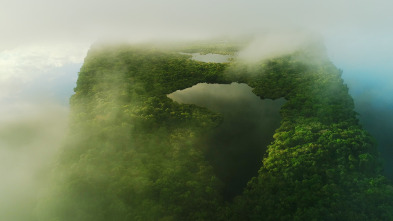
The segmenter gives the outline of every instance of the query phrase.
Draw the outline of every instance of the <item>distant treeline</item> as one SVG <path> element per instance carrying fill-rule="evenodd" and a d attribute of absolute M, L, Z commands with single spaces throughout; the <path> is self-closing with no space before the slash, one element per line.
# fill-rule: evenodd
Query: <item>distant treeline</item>
<path fill-rule="evenodd" d="M 94 46 L 89 52 L 81 69 L 74 94 L 71 99 L 71 123 L 68 138 L 53 170 L 51 182 L 43 192 L 37 211 L 39 220 L 58 221 L 177 220 L 393 220 L 393 188 L 380 173 L 381 168 L 376 147 L 370 135 L 359 126 L 352 99 L 348 94 L 348 89 L 341 79 L 341 72 L 326 59 L 314 60 L 315 51 L 306 50 L 252 64 L 234 61 L 230 63 L 206 63 L 192 60 L 189 56 L 178 52 L 193 52 L 231 54 L 238 49 L 223 42 L 217 45 L 205 45 L 165 49 L 158 47 L 122 45 L 116 46 Z M 261 99 L 275 99 L 283 97 L 287 100 L 281 110 L 282 121 L 274 136 L 274 140 L 268 148 L 258 175 L 250 180 L 243 193 L 230 201 L 224 200 L 223 192 L 224 182 L 220 180 L 205 156 L 206 152 L 213 147 L 201 141 L 222 122 L 222 115 L 195 105 L 179 104 L 168 98 L 167 94 L 202 83 L 227 83 L 236 82 L 248 84 Z"/>

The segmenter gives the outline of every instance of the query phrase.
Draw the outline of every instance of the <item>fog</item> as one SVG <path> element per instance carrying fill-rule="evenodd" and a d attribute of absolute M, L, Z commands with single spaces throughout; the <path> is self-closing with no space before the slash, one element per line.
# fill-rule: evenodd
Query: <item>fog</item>
<path fill-rule="evenodd" d="M 393 3 L 387 0 L 367 1 L 330 1 L 318 2 L 309 0 L 291 1 L 286 0 L 272 1 L 226 1 L 220 0 L 212 1 L 200 0 L 182 1 L 178 0 L 158 1 L 126 1 L 122 0 L 106 1 L 82 1 L 17 0 L 3 2 L 0 11 L 0 28 L 1 32 L 0 51 L 0 169 L 3 181 L 0 185 L 0 220 L 27 220 L 31 211 L 38 184 L 44 180 L 45 168 L 55 155 L 66 127 L 68 107 L 68 100 L 77 79 L 77 74 L 87 50 L 94 41 L 125 41 L 129 42 L 201 40 L 211 38 L 235 38 L 245 35 L 257 36 L 238 56 L 245 60 L 262 59 L 293 51 L 315 36 L 324 42 L 328 56 L 337 67 L 343 70 L 343 78 L 350 88 L 350 92 L 354 99 L 361 123 L 376 138 L 385 161 L 387 173 L 393 180 L 393 146 L 393 141 L 389 132 L 393 130 L 393 101 L 390 96 L 393 92 L 393 64 L 391 60 L 393 49 L 393 32 L 391 28 L 393 17 L 391 10 Z"/>
<path fill-rule="evenodd" d="M 233 35 L 259 31 L 268 29 L 273 30 L 285 30 L 289 28 L 299 28 L 318 32 L 341 46 L 358 42 L 364 42 L 366 35 L 374 36 L 371 43 L 379 49 L 382 43 L 378 41 L 380 36 L 391 36 L 389 29 L 392 18 L 390 11 L 391 2 L 386 0 L 370 1 L 341 1 L 317 2 L 309 0 L 291 1 L 286 0 L 272 1 L 226 1 L 220 0 L 212 1 L 200 0 L 182 1 L 178 0 L 160 1 L 153 0 L 141 1 L 137 0 L 133 1 L 116 0 L 112 1 L 78 1 L 74 0 L 66 1 L 60 1 L 38 0 L 33 2 L 26 0 L 17 0 L 4 3 L 0 13 L 0 26 L 2 30 L 2 40 L 0 49 L 13 47 L 22 44 L 31 44 L 51 42 L 79 42 L 84 41 L 91 42 L 100 39 L 112 39 L 117 38 L 130 39 L 134 41 L 150 39 L 179 39 L 183 38 L 192 39 L 223 35 Z"/>
<path fill-rule="evenodd" d="M 8 110 L 15 114 L 5 119 L 3 116 L 0 120 L 0 172 L 2 180 L 0 184 L 0 220 L 21 221 L 34 220 L 34 209 L 36 205 L 39 190 L 45 182 L 53 159 L 60 147 L 67 130 L 67 121 L 68 109 L 59 105 L 40 103 L 42 104 L 27 104 L 15 106 Z"/>
<path fill-rule="evenodd" d="M 245 48 L 240 51 L 237 58 L 244 62 L 256 62 L 267 59 L 277 57 L 283 55 L 292 53 L 300 49 L 307 47 L 315 42 L 322 44 L 322 39 L 314 33 L 309 33 L 303 30 L 282 30 L 280 31 L 274 31 L 263 33 L 256 34 Z"/>
<path fill-rule="evenodd" d="M 46 182 L 47 177 L 53 165 L 54 160 L 62 144 L 63 139 L 67 133 L 67 129 L 69 106 L 69 98 L 72 93 L 80 66 L 83 59 L 83 52 L 77 53 L 70 47 L 63 48 L 58 46 L 46 47 L 30 46 L 21 47 L 0 52 L 0 172 L 1 176 L 0 191 L 0 220 L 19 221 L 25 221 L 34 220 L 36 203 L 41 189 Z"/>

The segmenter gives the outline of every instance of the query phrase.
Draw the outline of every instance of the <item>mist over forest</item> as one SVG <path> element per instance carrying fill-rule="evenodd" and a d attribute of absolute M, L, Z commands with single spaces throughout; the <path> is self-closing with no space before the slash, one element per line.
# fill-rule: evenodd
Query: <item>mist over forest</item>
<path fill-rule="evenodd" d="M 375 138 L 378 145 L 381 156 L 384 162 L 384 172 L 393 182 L 393 147 L 393 140 L 390 131 L 393 131 L 393 117 L 392 113 L 393 109 L 393 100 L 387 95 L 391 93 L 389 78 L 381 78 L 374 76 L 375 77 L 360 75 L 364 77 L 356 76 L 353 72 L 346 75 L 344 70 L 343 77 L 349 86 L 351 95 L 353 96 L 355 103 L 355 109 L 359 114 L 360 122 L 369 133 Z"/>
<path fill-rule="evenodd" d="M 292 51 L 279 43 L 283 48 L 270 55 L 249 47 L 260 43 L 217 41 L 185 43 L 168 45 L 150 44 L 96 44 L 91 47 L 80 70 L 70 105 L 69 119 L 63 115 L 54 117 L 65 119 L 65 126 L 56 128 L 47 123 L 41 126 L 38 122 L 49 119 L 38 117 L 31 127 L 11 123 L 1 133 L 6 145 L 16 148 L 40 140 L 45 143 L 37 143 L 42 149 L 28 148 L 42 153 L 31 161 L 18 171 L 31 171 L 19 200 L 13 192 L 14 204 L 24 201 L 23 213 L 18 213 L 14 206 L 7 207 L 1 215 L 12 220 L 140 220 L 265 220 L 325 218 L 330 219 L 358 220 L 367 219 L 385 220 L 393 217 L 389 210 L 393 197 L 391 183 L 382 175 L 383 169 L 376 145 L 370 135 L 359 125 L 354 102 L 342 77 L 342 72 L 331 63 L 319 43 L 300 39 Z M 21 144 L 12 134 L 27 138 Z M 43 135 L 34 133 L 38 127 Z M 56 146 L 46 136 L 54 138 Z M 60 135 L 55 137 L 50 131 Z M 220 59 L 223 54 L 227 59 Z M 252 55 L 254 59 L 246 59 Z"/>
<path fill-rule="evenodd" d="M 320 65 L 328 61 L 323 48 L 315 41 L 306 37 L 297 37 L 297 43 L 291 48 L 278 42 L 289 40 L 285 37 L 269 39 L 270 45 L 279 45 L 275 52 L 259 52 L 254 48 L 265 47 L 261 40 L 248 44 L 219 42 L 163 47 L 155 45 L 153 50 L 146 45 L 132 47 L 127 44 L 104 46 L 97 44 L 92 46 L 80 71 L 74 94 L 71 99 L 70 114 L 64 101 L 71 94 L 69 88 L 75 83 L 65 74 L 54 80 L 44 75 L 35 81 L 48 82 L 44 89 L 33 83 L 19 92 L 19 99 L 43 95 L 56 102 L 45 102 L 42 98 L 34 103 L 25 101 L 25 106 L 10 106 L 9 110 L 14 110 L 14 118 L 3 119 L 3 126 L 0 131 L 4 174 L 9 174 L 1 186 L 5 197 L 0 215 L 8 220 L 97 220 L 96 211 L 102 209 L 101 220 L 124 219 L 154 219 L 225 220 L 230 217 L 234 220 L 254 220 L 253 216 L 273 220 L 292 210 L 279 212 L 274 216 L 267 216 L 264 212 L 276 210 L 271 208 L 264 211 L 248 210 L 256 205 L 266 205 L 260 199 L 279 200 L 268 196 L 272 190 L 260 183 L 272 178 L 265 177 L 273 146 L 301 142 L 311 139 L 301 130 L 302 138 L 284 138 L 304 141 L 279 141 L 284 123 L 282 116 L 292 116 L 286 112 L 300 104 L 288 104 L 288 99 L 298 101 L 289 95 L 295 78 L 288 74 L 302 73 L 302 64 L 309 68 Z M 373 148 L 373 140 L 362 132 L 355 137 L 363 137 L 364 152 L 350 154 L 343 162 L 331 159 L 330 165 L 342 165 L 336 172 L 370 175 L 384 173 L 391 179 L 390 160 L 390 135 L 383 132 L 391 127 L 389 111 L 372 99 L 361 89 L 344 88 L 342 98 L 346 99 L 345 90 L 354 94 L 355 110 L 361 115 L 337 115 L 338 119 L 325 118 L 326 107 L 313 113 L 306 113 L 308 104 L 295 112 L 308 116 L 314 114 L 321 122 L 348 121 L 349 125 L 356 117 L 378 142 Z M 328 206 L 321 206 L 329 211 L 329 217 L 345 217 L 350 220 L 373 216 L 370 202 L 368 212 L 360 215 L 333 213 Z M 286 74 L 286 78 L 267 77 L 267 84 L 260 88 L 258 76 L 265 69 L 281 74 Z M 306 131 L 332 131 L 332 136 L 353 139 L 345 135 L 334 134 L 336 129 L 324 129 L 323 125 L 306 123 Z M 176 74 L 201 73 L 202 80 L 192 80 L 199 76 L 170 78 L 161 74 L 172 72 Z M 377 183 L 377 188 L 389 197 L 389 182 L 372 178 Z M 293 214 L 292 217 L 313 217 L 326 216 L 325 212 L 311 208 L 312 214 Z M 194 70 L 188 67 L 186 72 L 177 70 L 176 59 L 180 59 L 180 65 L 202 65 Z M 174 79 L 191 79 L 186 87 L 171 83 Z M 341 108 L 351 110 L 353 103 L 349 98 L 342 107 L 335 105 L 334 112 Z M 323 92 L 321 103 L 340 83 L 336 83 Z M 132 73 L 146 73 L 128 79 L 135 83 L 128 85 L 122 79 Z M 63 73 L 78 69 L 81 65 L 77 63 L 64 69 Z M 254 199 L 250 194 L 254 191 L 266 193 L 259 199 Z M 209 189 L 207 196 L 197 194 L 202 185 Z M 382 209 L 376 207 L 382 220 L 390 216 Z M 189 212 L 197 205 L 204 205 L 211 208 Z M 335 185 L 359 185 L 351 181 L 333 181 L 343 183 Z M 115 193 L 108 192 L 114 188 L 132 188 Z M 293 57 L 294 68 L 286 61 L 288 54 Z M 381 164 L 376 151 L 377 146 L 385 163 Z M 328 166 L 330 173 L 326 179 L 330 180 L 334 170 L 332 166 Z M 288 121 L 303 124 L 303 117 Z M 365 187 L 359 187 L 350 190 L 357 194 Z M 351 86 L 351 79 L 340 73 L 347 83 Z M 122 199 L 126 195 L 134 196 L 133 201 Z M 192 152 L 179 150 L 182 146 L 191 148 Z M 194 195 L 183 195 L 182 191 L 193 191 Z M 174 194 L 174 199 L 165 198 L 165 194 Z M 364 199 L 360 198 L 347 203 L 354 204 Z M 126 58 L 138 52 L 140 57 Z M 161 183 L 168 178 L 175 179 L 168 183 Z M 151 70 L 159 75 L 149 77 Z M 131 205 L 138 206 L 137 210 L 129 209 Z M 277 83 L 288 77 L 287 83 Z M 188 206 L 180 205 L 185 201 L 189 202 Z M 283 160 L 274 167 L 280 168 Z M 299 200 L 304 196 L 292 196 Z M 339 126 L 339 131 L 348 126 Z M 171 50 L 182 51 L 172 54 Z M 359 206 L 355 211 L 365 209 Z M 175 125 L 182 127 L 179 132 Z M 163 72 L 155 72 L 161 67 Z M 193 181 L 195 186 L 187 186 Z M 340 195 L 336 200 L 343 201 Z M 161 155 L 169 151 L 170 155 Z M 350 164 L 343 163 L 349 159 Z"/>
<path fill-rule="evenodd" d="M 393 42 L 391 0 L 378 0 L 373 2 L 345 1 L 316 2 L 307 0 L 293 1 L 189 1 L 171 0 L 160 2 L 154 0 L 138 1 L 81 1 L 17 0 L 5 2 L 0 9 L 0 129 L 0 220 L 12 221 L 191 220 L 392 220 L 393 138 L 392 61 Z"/>

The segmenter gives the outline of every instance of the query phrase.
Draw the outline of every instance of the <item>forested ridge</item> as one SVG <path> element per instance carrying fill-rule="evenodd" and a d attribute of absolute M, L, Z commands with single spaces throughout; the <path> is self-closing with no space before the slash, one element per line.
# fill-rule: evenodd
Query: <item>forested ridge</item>
<path fill-rule="evenodd" d="M 353 101 L 341 77 L 341 72 L 325 58 L 315 59 L 315 52 L 307 49 L 290 54 L 253 63 L 236 60 L 226 63 L 208 63 L 191 60 L 191 56 L 180 52 L 236 54 L 237 47 L 225 43 L 216 45 L 196 45 L 176 47 L 172 49 L 142 45 L 92 46 L 80 71 L 75 92 L 71 99 L 71 116 L 70 131 L 62 152 L 53 168 L 51 181 L 42 193 L 42 199 L 37 208 L 39 220 L 83 221 L 116 220 L 334 220 L 393 220 L 393 187 L 380 173 L 381 165 L 375 143 L 368 133 L 362 129 L 357 120 Z M 227 83 L 236 82 L 248 84 L 261 99 L 275 99 L 284 97 L 287 101 L 280 111 L 282 120 L 265 155 L 260 160 L 264 162 L 257 176 L 251 179 L 241 194 L 232 200 L 224 200 L 223 188 L 226 184 L 218 177 L 205 155 L 210 146 L 202 140 L 222 122 L 222 116 L 202 107 L 174 102 L 166 96 L 174 91 L 187 88 L 202 82 L 209 83 Z"/>
<path fill-rule="evenodd" d="M 281 108 L 282 121 L 274 136 L 274 141 L 269 147 L 258 176 L 251 180 L 243 194 L 236 200 L 234 216 L 236 220 L 393 220 L 392 212 L 393 198 L 392 187 L 380 173 L 381 164 L 373 138 L 361 128 L 356 117 L 353 100 L 348 93 L 348 89 L 341 78 L 341 72 L 327 60 L 313 61 L 313 54 L 305 51 L 300 52 L 267 61 L 254 70 L 239 74 L 247 84 L 254 88 L 254 92 L 262 98 L 275 98 L 284 97 L 289 101 Z M 236 73 L 242 70 L 238 67 Z"/>

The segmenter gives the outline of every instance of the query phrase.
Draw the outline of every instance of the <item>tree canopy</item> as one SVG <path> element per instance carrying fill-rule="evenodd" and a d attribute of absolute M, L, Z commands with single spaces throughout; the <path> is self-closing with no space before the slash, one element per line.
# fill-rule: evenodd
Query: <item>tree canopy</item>
<path fill-rule="evenodd" d="M 235 60 L 229 63 L 208 63 L 191 60 L 190 56 L 178 52 L 190 52 L 234 54 L 239 48 L 225 44 L 180 46 L 172 49 L 144 45 L 92 46 L 80 71 L 75 92 L 71 99 L 71 115 L 70 132 L 54 168 L 51 182 L 45 190 L 37 211 L 40 220 L 98 221 L 103 220 L 216 220 L 393 220 L 393 188 L 380 173 L 381 168 L 375 143 L 368 133 L 362 129 L 357 120 L 353 101 L 341 77 L 341 72 L 327 59 L 315 59 L 315 54 L 305 50 L 251 64 Z M 218 178 L 205 156 L 206 151 L 212 147 L 200 141 L 217 127 L 222 121 L 222 115 L 195 105 L 179 104 L 168 98 L 167 94 L 202 83 L 227 83 L 236 82 L 248 84 L 261 99 L 275 99 L 284 97 L 287 101 L 281 109 L 282 120 L 264 157 L 260 159 L 263 163 L 257 176 L 251 179 L 244 191 L 232 201 L 224 201 L 222 194 L 224 182 Z"/>

